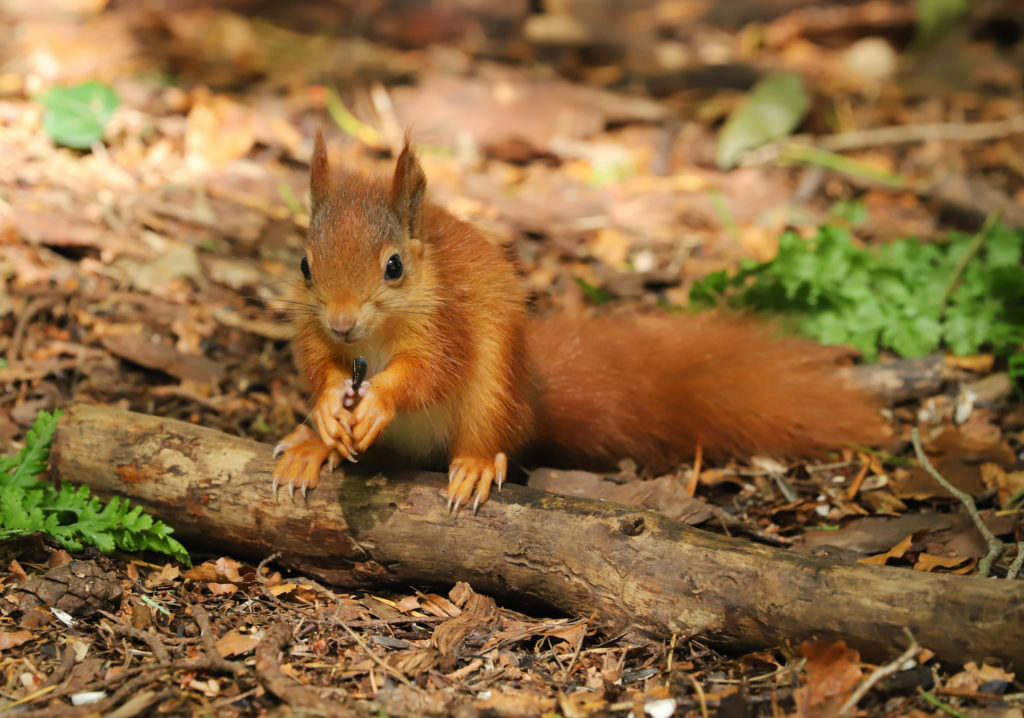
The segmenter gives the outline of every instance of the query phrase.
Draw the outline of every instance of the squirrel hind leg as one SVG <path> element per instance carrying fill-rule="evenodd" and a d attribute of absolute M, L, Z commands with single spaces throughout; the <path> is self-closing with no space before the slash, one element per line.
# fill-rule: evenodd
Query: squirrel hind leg
<path fill-rule="evenodd" d="M 496 483 L 500 489 L 507 473 L 507 456 L 500 452 L 492 458 L 480 458 L 460 456 L 453 458 L 450 464 L 448 495 L 448 510 L 457 511 L 460 506 L 468 506 L 471 498 L 473 502 L 472 506 L 474 514 L 489 495 L 492 484 Z"/>
<path fill-rule="evenodd" d="M 314 430 L 304 424 L 300 424 L 292 433 L 287 436 L 275 447 L 274 455 L 280 457 L 273 471 L 273 492 L 276 497 L 278 486 L 287 486 L 290 497 L 298 487 L 304 497 L 308 490 L 318 486 L 320 470 L 324 463 L 328 462 L 329 470 L 333 470 L 340 460 L 340 456 L 335 448 L 324 443 Z"/>

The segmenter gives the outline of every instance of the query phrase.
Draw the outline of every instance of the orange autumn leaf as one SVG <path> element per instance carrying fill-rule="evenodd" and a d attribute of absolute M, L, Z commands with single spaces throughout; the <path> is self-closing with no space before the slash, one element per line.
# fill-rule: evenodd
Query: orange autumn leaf
<path fill-rule="evenodd" d="M 843 641 L 831 643 L 822 641 L 814 643 L 805 642 L 801 647 L 806 661 L 805 685 L 793 692 L 798 716 L 807 717 L 833 714 L 842 698 L 857 685 L 863 675 L 859 664 L 860 656 L 856 650 L 848 648 Z"/>
<path fill-rule="evenodd" d="M 910 548 L 913 542 L 913 536 L 909 535 L 888 551 L 883 553 L 858 559 L 859 563 L 878 565 L 885 565 L 890 558 L 902 558 Z"/>
<path fill-rule="evenodd" d="M 966 562 L 971 561 L 970 557 L 946 557 L 922 552 L 918 557 L 913 569 L 923 571 L 931 571 L 937 568 L 944 568 L 951 569 L 960 566 Z"/>

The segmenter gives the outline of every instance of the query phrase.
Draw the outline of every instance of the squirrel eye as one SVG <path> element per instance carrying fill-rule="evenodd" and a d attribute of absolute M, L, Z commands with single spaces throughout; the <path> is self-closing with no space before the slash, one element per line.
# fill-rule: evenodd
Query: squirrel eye
<path fill-rule="evenodd" d="M 311 281 L 311 273 L 307 257 L 304 256 L 300 263 L 300 269 L 306 281 Z"/>
<path fill-rule="evenodd" d="M 392 280 L 400 278 L 402 276 L 403 266 L 400 256 L 397 254 L 393 254 L 389 258 L 386 264 L 385 271 L 385 279 Z"/>

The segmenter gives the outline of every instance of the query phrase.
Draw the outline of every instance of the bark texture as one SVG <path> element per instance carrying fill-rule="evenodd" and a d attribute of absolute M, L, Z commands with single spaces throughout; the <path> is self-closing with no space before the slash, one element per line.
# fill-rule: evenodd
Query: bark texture
<path fill-rule="evenodd" d="M 702 634 L 721 646 L 742 648 L 818 638 L 841 638 L 873 657 L 891 656 L 907 645 L 902 629 L 909 628 L 920 643 L 946 660 L 997 658 L 1024 661 L 1024 583 L 914 572 L 904 569 L 845 564 L 710 534 L 646 511 L 603 502 L 564 497 L 508 484 L 474 514 L 463 511 L 454 516 L 445 511 L 444 476 L 412 472 L 372 476 L 335 472 L 305 499 L 271 496 L 271 447 L 182 422 L 107 408 L 74 405 L 60 418 L 51 463 L 58 479 L 85 484 L 101 495 L 123 494 L 175 528 L 179 539 L 220 552 L 258 559 L 280 551 L 282 564 L 340 586 L 364 588 L 381 583 L 447 586 L 462 579 L 483 593 L 545 603 L 573 615 L 592 616 L 609 632 L 628 630 L 658 638 Z"/>

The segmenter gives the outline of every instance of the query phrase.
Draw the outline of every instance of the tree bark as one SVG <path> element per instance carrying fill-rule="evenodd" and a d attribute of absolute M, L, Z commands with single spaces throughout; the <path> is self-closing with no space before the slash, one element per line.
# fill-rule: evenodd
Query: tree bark
<path fill-rule="evenodd" d="M 647 511 L 604 502 L 564 497 L 507 484 L 475 514 L 446 512 L 442 475 L 410 472 L 371 476 L 337 472 L 324 478 L 306 499 L 271 496 L 271 447 L 179 421 L 76 404 L 59 421 L 53 447 L 52 466 L 56 478 L 89 485 L 99 496 L 124 495 L 176 529 L 178 538 L 195 547 L 257 559 L 279 551 L 281 564 L 337 585 L 362 588 L 383 583 L 448 585 L 463 579 L 482 592 L 546 604 L 571 614 L 593 617 L 607 631 L 629 630 L 655 637 L 701 635 L 723 647 L 747 648 L 815 638 L 844 639 L 870 657 L 892 656 L 905 646 L 904 627 L 942 659 L 1024 659 L 1024 584 L 1019 582 L 923 573 L 898 568 L 849 565 L 703 532 Z"/>

